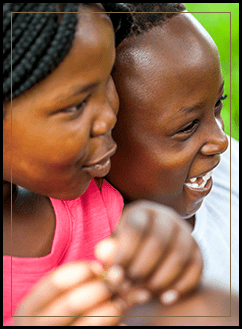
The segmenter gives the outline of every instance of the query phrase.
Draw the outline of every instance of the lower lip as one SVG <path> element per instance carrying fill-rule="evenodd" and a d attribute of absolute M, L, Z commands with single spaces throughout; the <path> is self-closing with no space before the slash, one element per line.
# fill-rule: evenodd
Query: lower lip
<path fill-rule="evenodd" d="M 87 167 L 83 167 L 82 169 L 90 174 L 91 176 L 96 177 L 102 177 L 106 176 L 109 172 L 111 168 L 111 162 L 110 158 L 108 158 L 99 163 L 92 166 Z"/>
<path fill-rule="evenodd" d="M 186 184 L 184 185 L 187 191 L 190 191 L 194 196 L 195 197 L 200 198 L 204 197 L 208 195 L 212 188 L 213 182 L 212 177 L 210 177 L 207 182 L 205 186 L 204 187 L 199 189 L 197 188 L 193 188 L 186 185 Z"/>

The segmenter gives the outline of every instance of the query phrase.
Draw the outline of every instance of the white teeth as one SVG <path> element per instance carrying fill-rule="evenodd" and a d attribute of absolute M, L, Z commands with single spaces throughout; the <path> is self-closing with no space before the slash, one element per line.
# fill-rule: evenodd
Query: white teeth
<path fill-rule="evenodd" d="M 201 189 L 204 188 L 207 182 L 211 176 L 212 175 L 212 171 L 209 172 L 205 175 L 201 177 L 203 180 L 203 182 L 199 185 L 196 183 L 194 182 L 199 178 L 197 177 L 191 178 L 188 183 L 185 183 L 185 185 L 187 185 L 189 187 L 197 189 Z"/>
<path fill-rule="evenodd" d="M 191 182 L 194 182 L 198 179 L 195 177 L 190 179 Z"/>
<path fill-rule="evenodd" d="M 208 172 L 203 178 L 204 178 L 205 176 L 207 181 L 211 176 L 213 172 L 214 171 L 212 171 Z"/>
<path fill-rule="evenodd" d="M 200 186 L 196 183 L 190 184 L 193 186 L 191 187 L 197 188 Z"/>

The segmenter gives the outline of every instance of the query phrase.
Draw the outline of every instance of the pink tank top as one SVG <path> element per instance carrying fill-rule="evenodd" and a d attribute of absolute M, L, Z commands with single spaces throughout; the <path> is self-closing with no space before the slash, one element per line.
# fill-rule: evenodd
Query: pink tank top
<path fill-rule="evenodd" d="M 11 306 L 12 304 L 12 316 L 21 300 L 37 282 L 44 275 L 48 274 L 62 264 L 79 260 L 94 260 L 94 248 L 98 242 L 111 235 L 120 218 L 123 207 L 123 199 L 119 192 L 115 189 L 104 179 L 101 192 L 93 180 L 85 193 L 76 199 L 68 201 L 59 200 L 50 198 L 56 215 L 56 224 L 55 233 L 52 246 L 51 253 L 43 257 L 30 258 L 12 257 L 12 302 L 11 299 L 11 256 L 3 256 L 3 325 L 8 326 L 12 325 L 14 319 L 11 315 Z"/>

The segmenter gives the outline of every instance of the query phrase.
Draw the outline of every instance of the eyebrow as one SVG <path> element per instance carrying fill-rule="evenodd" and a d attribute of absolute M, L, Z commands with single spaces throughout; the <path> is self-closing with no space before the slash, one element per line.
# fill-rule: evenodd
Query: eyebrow
<path fill-rule="evenodd" d="M 97 87 L 99 83 L 100 82 L 95 82 L 97 83 L 92 83 L 85 85 L 77 85 L 71 88 L 70 97 L 73 97 L 78 95 L 82 93 L 85 93 Z"/>
<path fill-rule="evenodd" d="M 77 85 L 71 88 L 70 93 L 70 97 L 73 97 L 78 95 L 82 93 L 86 93 L 93 89 L 94 89 L 98 86 L 100 82 L 98 81 L 99 82 L 92 83 L 85 85 Z M 111 77 L 111 73 L 115 65 L 115 59 L 113 62 L 112 68 L 110 74 Z"/>
<path fill-rule="evenodd" d="M 199 103 L 193 106 L 185 108 L 183 107 L 178 110 L 178 113 L 181 114 L 189 113 L 200 110 L 204 106 L 206 102 L 203 102 Z M 222 83 L 219 91 L 218 94 L 220 94 L 223 89 L 224 85 L 224 80 Z"/>

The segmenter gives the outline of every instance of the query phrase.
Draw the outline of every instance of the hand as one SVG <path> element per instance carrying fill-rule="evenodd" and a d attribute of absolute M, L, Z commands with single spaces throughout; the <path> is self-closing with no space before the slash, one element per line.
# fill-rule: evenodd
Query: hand
<path fill-rule="evenodd" d="M 145 305 L 135 307 L 127 314 L 127 318 L 123 320 L 127 326 L 145 326 L 149 327 L 154 326 L 239 326 L 239 295 L 237 291 L 220 281 L 203 276 L 198 288 L 191 294 L 183 298 L 173 305 L 170 305 L 165 307 L 160 304 L 159 300 L 152 300 L 152 302 Z"/>
<path fill-rule="evenodd" d="M 178 216 L 175 211 L 170 208 L 146 201 L 137 201 L 129 204 L 124 210 L 122 217 L 113 237 L 106 239 L 99 243 L 96 249 L 96 256 L 104 262 L 108 262 L 114 265 L 107 270 L 107 278 L 113 288 L 119 290 L 123 296 L 127 295 L 130 287 L 146 289 L 146 298 L 150 291 L 153 296 L 159 294 L 163 304 L 170 304 L 174 302 L 182 295 L 188 294 L 197 286 L 201 278 L 203 267 L 203 260 L 201 252 L 196 242 L 191 235 L 192 230 L 189 224 Z"/>
<path fill-rule="evenodd" d="M 82 326 L 94 326 L 98 325 L 103 326 L 111 326 L 116 325 L 123 318 L 115 317 L 122 315 L 122 310 L 123 304 L 116 300 L 110 301 L 111 294 L 106 284 L 100 275 L 103 270 L 101 266 L 97 264 L 80 263 L 71 263 L 60 267 L 49 275 L 41 280 L 34 288 L 30 294 L 23 302 L 15 315 L 24 317 L 16 317 L 14 324 L 16 326 Z M 100 316 L 106 315 L 111 317 L 79 317 L 82 316 Z"/>

